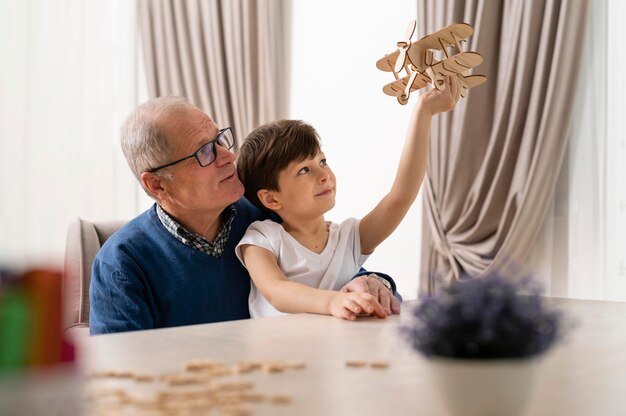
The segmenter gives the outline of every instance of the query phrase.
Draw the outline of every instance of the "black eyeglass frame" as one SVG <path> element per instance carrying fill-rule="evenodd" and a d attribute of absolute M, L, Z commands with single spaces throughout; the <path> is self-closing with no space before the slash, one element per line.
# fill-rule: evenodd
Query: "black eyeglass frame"
<path fill-rule="evenodd" d="M 157 171 L 171 166 L 194 157 L 195 157 L 198 163 L 202 167 L 206 167 L 213 163 L 217 158 L 217 151 L 215 146 L 219 145 L 227 150 L 229 150 L 233 148 L 235 142 L 234 137 L 234 133 L 231 127 L 227 127 L 220 130 L 215 138 L 209 142 L 199 147 L 195 152 L 190 155 L 184 157 L 177 160 L 146 171 L 146 172 L 153 173 Z M 203 165 L 198 154 L 207 146 L 212 146 L 212 151 L 214 158 L 209 162 Z M 219 141 L 224 135 L 225 131 L 230 131 L 232 139 L 232 141 L 227 148 L 221 145 Z"/>

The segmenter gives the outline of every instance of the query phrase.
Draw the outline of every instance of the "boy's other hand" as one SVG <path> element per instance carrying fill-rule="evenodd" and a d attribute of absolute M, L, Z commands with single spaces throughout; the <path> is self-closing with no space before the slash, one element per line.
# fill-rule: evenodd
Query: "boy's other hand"
<path fill-rule="evenodd" d="M 368 293 L 360 292 L 336 292 L 333 297 L 329 306 L 331 315 L 348 320 L 355 320 L 357 315 L 365 313 L 366 314 L 374 315 L 380 318 L 386 318 L 387 314 L 382 306 L 375 297 Z"/>
<path fill-rule="evenodd" d="M 363 275 L 353 279 L 341 289 L 341 292 L 358 292 L 369 293 L 376 298 L 384 309 L 387 315 L 396 314 L 400 314 L 400 301 L 393 295 L 389 289 L 378 280 L 367 275 Z"/>
<path fill-rule="evenodd" d="M 445 77 L 444 86 L 441 90 L 434 88 L 421 96 L 418 105 L 422 105 L 426 107 L 433 116 L 436 114 L 452 110 L 456 105 L 460 97 L 462 87 L 461 86 L 457 76 L 449 75 Z"/>

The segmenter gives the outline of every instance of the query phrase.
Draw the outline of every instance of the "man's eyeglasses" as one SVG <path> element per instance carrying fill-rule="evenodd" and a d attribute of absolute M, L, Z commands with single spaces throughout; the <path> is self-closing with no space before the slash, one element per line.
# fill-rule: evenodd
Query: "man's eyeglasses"
<path fill-rule="evenodd" d="M 227 127 L 228 128 L 221 129 L 215 139 L 207 143 L 202 146 L 192 154 L 167 164 L 149 170 L 146 172 L 155 172 L 159 170 L 176 164 L 191 158 L 195 157 L 201 167 L 205 167 L 216 161 L 217 155 L 216 144 L 228 150 L 230 150 L 234 145 L 234 134 L 231 128 Z"/>

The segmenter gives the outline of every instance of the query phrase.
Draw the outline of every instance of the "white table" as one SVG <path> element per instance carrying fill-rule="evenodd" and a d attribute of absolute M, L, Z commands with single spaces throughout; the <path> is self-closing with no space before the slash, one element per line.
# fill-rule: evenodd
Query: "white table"
<path fill-rule="evenodd" d="M 218 360 L 230 365 L 242 360 L 303 361 L 307 368 L 277 374 L 256 373 L 237 376 L 236 380 L 251 380 L 258 392 L 289 394 L 292 399 L 291 403 L 280 405 L 264 403 L 250 405 L 254 415 L 446 415 L 446 411 L 436 398 L 426 372 L 426 360 L 409 349 L 398 335 L 397 329 L 411 304 L 405 302 L 403 315 L 381 320 L 373 318 L 360 318 L 354 323 L 330 317 L 305 314 L 255 320 L 248 320 L 89 337 L 80 341 L 81 365 L 87 372 L 106 370 L 127 370 L 158 375 L 180 372 L 182 364 L 190 360 L 204 358 Z M 524 414 L 535 416 L 574 415 L 626 415 L 626 303 L 576 300 L 552 299 L 556 304 L 578 320 L 579 324 L 566 341 L 555 348 L 546 356 L 537 380 L 536 391 Z M 160 388 L 159 383 L 134 383 L 124 380 L 106 380 L 108 384 L 119 385 L 133 393 L 149 394 Z M 389 361 L 389 368 L 383 369 L 346 367 L 346 360 Z"/>

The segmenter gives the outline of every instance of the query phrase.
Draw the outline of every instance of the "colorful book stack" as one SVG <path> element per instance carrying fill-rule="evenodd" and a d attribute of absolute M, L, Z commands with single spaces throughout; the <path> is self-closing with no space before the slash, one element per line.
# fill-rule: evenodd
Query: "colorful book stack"
<path fill-rule="evenodd" d="M 60 273 L 48 270 L 33 270 L 19 274 L 10 274 L 0 269 L 0 416 L 84 415 L 84 382 L 78 369 L 73 346 L 64 339 L 62 324 L 62 277 Z"/>
<path fill-rule="evenodd" d="M 63 338 L 62 319 L 62 276 L 58 272 L 46 270 L 34 270 L 18 275 L 0 271 L 0 376 L 14 375 L 25 372 L 37 372 L 63 364 L 67 365 L 73 363 L 75 359 L 74 346 Z"/>

